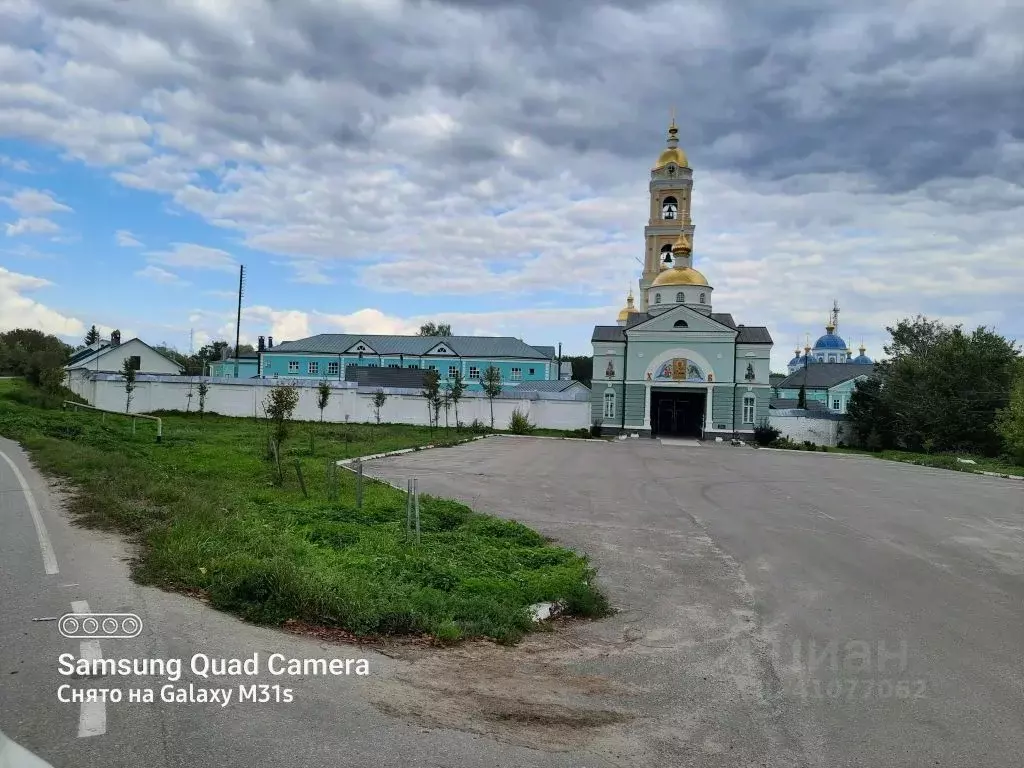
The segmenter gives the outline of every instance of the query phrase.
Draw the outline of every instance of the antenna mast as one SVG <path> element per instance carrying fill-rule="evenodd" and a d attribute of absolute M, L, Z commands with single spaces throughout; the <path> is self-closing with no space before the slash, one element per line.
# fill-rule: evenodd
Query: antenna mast
<path fill-rule="evenodd" d="M 239 375 L 239 355 L 240 329 L 242 302 L 244 293 L 245 281 L 245 266 L 240 264 L 239 271 L 238 302 L 237 306 L 236 327 L 236 342 L 234 350 L 234 377 L 237 379 Z"/>

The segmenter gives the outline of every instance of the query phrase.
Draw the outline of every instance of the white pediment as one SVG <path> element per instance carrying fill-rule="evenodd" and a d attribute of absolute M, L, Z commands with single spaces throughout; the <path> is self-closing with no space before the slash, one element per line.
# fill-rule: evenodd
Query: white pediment
<path fill-rule="evenodd" d="M 344 352 L 347 354 L 357 354 L 361 353 L 366 354 L 376 354 L 376 352 L 369 344 L 362 340 L 360 340 Z"/>
<path fill-rule="evenodd" d="M 703 314 L 684 305 L 678 306 L 656 315 L 645 321 L 626 329 L 626 333 L 631 336 L 639 332 L 718 332 L 734 338 L 737 331 Z"/>
<path fill-rule="evenodd" d="M 424 354 L 428 355 L 455 356 L 456 354 L 447 342 L 441 342 L 430 349 Z"/>

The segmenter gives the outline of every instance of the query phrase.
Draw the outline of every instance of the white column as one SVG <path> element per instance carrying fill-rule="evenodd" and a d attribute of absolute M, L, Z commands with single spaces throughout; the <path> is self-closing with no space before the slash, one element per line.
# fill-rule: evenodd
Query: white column
<path fill-rule="evenodd" d="M 706 432 L 712 430 L 713 426 L 713 386 L 709 385 L 707 388 L 706 407 L 705 423 L 704 428 Z"/>
<path fill-rule="evenodd" d="M 645 384 L 643 429 L 647 430 L 651 430 L 651 416 L 650 412 L 651 408 L 650 404 L 651 400 L 651 384 Z M 625 399 L 625 391 L 624 393 L 624 401 Z"/>

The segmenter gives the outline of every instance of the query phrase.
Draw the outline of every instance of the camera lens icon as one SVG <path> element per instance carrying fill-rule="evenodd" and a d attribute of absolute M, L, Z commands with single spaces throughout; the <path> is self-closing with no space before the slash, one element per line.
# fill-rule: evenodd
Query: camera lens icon
<path fill-rule="evenodd" d="M 72 639 L 101 639 L 124 638 L 128 639 L 136 637 L 141 633 L 142 627 L 141 619 L 135 614 L 127 613 L 90 613 L 86 614 L 70 613 L 61 617 L 58 623 L 58 629 L 63 636 Z"/>

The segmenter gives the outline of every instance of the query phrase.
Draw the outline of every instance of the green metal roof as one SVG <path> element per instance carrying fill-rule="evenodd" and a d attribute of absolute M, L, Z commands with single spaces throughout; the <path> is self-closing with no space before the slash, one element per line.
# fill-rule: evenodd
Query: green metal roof
<path fill-rule="evenodd" d="M 373 350 L 374 354 L 389 355 L 424 355 L 433 348 L 443 343 L 456 355 L 461 357 L 502 358 L 549 360 L 542 351 L 514 337 L 453 336 L 447 337 L 429 336 L 369 335 L 341 334 L 320 334 L 303 339 L 284 342 L 266 350 L 263 354 L 314 353 L 338 354 L 346 352 L 361 341 Z"/>

